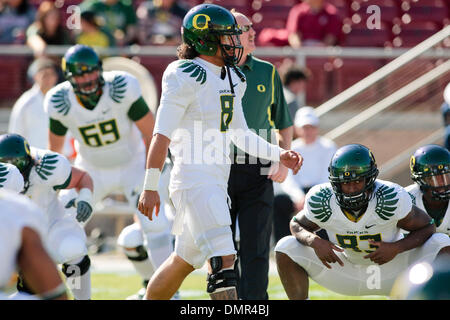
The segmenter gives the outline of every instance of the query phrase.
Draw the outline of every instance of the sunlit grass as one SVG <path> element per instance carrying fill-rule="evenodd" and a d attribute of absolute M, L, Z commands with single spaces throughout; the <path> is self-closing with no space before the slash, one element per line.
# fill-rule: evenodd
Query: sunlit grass
<path fill-rule="evenodd" d="M 135 294 L 141 287 L 141 279 L 137 275 L 97 273 L 92 273 L 92 300 L 122 300 L 131 295 Z M 208 300 L 209 296 L 206 292 L 206 276 L 201 273 L 193 273 L 186 278 L 180 289 L 180 293 L 181 299 L 190 300 Z M 335 293 L 322 287 L 311 280 L 310 285 L 310 300 L 318 300 L 345 300 L 349 299 L 353 300 L 368 299 L 384 299 L 383 297 L 375 296 L 353 297 L 341 295 Z M 268 291 L 270 300 L 284 300 L 288 298 L 285 293 L 278 275 L 271 275 L 269 278 L 269 286 Z"/>

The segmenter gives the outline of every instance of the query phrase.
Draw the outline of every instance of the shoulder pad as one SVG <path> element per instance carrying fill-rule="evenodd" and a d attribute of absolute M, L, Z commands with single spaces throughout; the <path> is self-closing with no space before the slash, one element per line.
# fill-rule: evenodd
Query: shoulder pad
<path fill-rule="evenodd" d="M 333 194 L 331 187 L 326 184 L 322 184 L 312 188 L 308 193 L 306 199 L 308 209 L 311 213 L 313 217 L 321 222 L 327 222 L 331 216 L 332 212 L 331 206 L 330 204 L 330 200 Z"/>
<path fill-rule="evenodd" d="M 13 165 L 5 163 L 0 163 L 0 188 L 8 189 L 14 191 L 18 193 L 22 191 L 24 186 L 24 181 L 22 176 L 19 170 Z"/>
<path fill-rule="evenodd" d="M 378 180 L 380 184 L 378 188 L 377 188 L 375 192 L 376 202 L 375 213 L 383 220 L 388 220 L 394 215 L 397 208 L 399 204 L 399 194 L 401 190 L 398 188 L 399 186 L 393 183 L 389 183 L 384 181 L 381 182 Z"/>
<path fill-rule="evenodd" d="M 109 92 L 111 99 L 118 103 L 119 103 L 124 99 L 126 90 L 127 90 L 127 85 L 128 83 L 124 75 L 116 74 L 112 80 Z"/>
<path fill-rule="evenodd" d="M 40 161 L 35 165 L 34 169 L 36 173 L 43 181 L 47 181 L 50 185 L 55 186 L 63 185 L 67 180 L 71 173 L 71 165 L 69 161 L 63 156 L 57 153 L 47 150 L 39 150 L 35 151 L 39 154 Z"/>
<path fill-rule="evenodd" d="M 69 98 L 69 94 L 71 89 L 70 83 L 66 82 L 58 85 L 49 91 L 46 96 L 44 104 L 46 110 L 50 115 L 55 112 L 61 115 L 66 116 L 69 112 L 71 108 L 71 103 Z"/>
<path fill-rule="evenodd" d="M 113 71 L 109 72 L 104 72 L 104 80 L 110 84 L 108 93 L 111 99 L 115 102 L 120 104 L 125 101 L 134 102 L 142 94 L 138 80 L 132 75 L 127 72 L 123 71 Z"/>
<path fill-rule="evenodd" d="M 189 76 L 190 77 L 195 79 L 195 81 L 202 85 L 206 82 L 207 78 L 207 73 L 205 69 L 194 61 L 190 60 L 182 60 L 178 61 L 177 69 L 177 73 L 183 73 Z"/>

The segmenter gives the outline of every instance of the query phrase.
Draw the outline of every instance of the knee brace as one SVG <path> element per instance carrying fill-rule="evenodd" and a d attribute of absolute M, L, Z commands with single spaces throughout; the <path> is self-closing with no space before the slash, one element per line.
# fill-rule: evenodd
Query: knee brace
<path fill-rule="evenodd" d="M 27 284 L 22 274 L 19 271 L 19 273 L 16 286 L 17 290 L 18 291 L 22 293 L 28 293 L 26 294 L 34 295 L 35 293 Z"/>
<path fill-rule="evenodd" d="M 130 251 L 126 251 L 125 253 L 128 259 L 132 261 L 143 261 L 147 259 L 148 257 L 147 249 L 142 245 L 139 246 L 135 248 L 135 253 L 134 251 L 132 256 L 130 253 Z"/>
<path fill-rule="evenodd" d="M 207 293 L 214 293 L 217 289 L 221 288 L 236 287 L 237 285 L 237 279 L 236 272 L 232 269 L 228 269 L 222 270 L 222 257 L 212 257 L 210 260 L 211 267 L 213 272 L 206 277 L 208 282 L 207 287 Z"/>
<path fill-rule="evenodd" d="M 66 263 L 62 265 L 62 271 L 66 277 L 77 276 L 81 276 L 83 275 L 89 270 L 91 263 L 90 259 L 88 255 L 85 255 L 83 259 L 78 263 L 74 264 L 70 264 Z"/>
<path fill-rule="evenodd" d="M 124 228 L 121 232 L 117 240 L 117 244 L 121 247 L 126 248 L 135 248 L 144 244 L 144 239 L 139 224 L 135 223 L 131 225 Z"/>

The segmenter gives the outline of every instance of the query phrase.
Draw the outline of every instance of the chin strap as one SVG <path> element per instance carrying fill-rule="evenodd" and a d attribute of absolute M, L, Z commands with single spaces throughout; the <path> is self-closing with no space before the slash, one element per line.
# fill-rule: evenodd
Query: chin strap
<path fill-rule="evenodd" d="M 220 76 L 222 80 L 224 80 L 226 76 L 227 73 L 228 75 L 228 76 L 230 87 L 231 92 L 234 96 L 235 92 L 234 91 L 234 86 L 232 82 L 230 68 L 231 67 L 227 64 L 228 65 L 223 66 L 221 70 L 221 74 Z M 242 72 L 238 69 L 236 65 L 233 65 L 231 66 L 238 76 L 242 82 L 245 82 L 245 77 Z"/>

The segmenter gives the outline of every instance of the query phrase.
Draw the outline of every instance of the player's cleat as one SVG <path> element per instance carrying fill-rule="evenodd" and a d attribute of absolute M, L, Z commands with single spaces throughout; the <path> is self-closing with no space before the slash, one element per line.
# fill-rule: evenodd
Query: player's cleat
<path fill-rule="evenodd" d="M 143 287 L 135 294 L 127 297 L 126 300 L 143 300 L 145 296 L 146 292 L 146 290 L 149 280 L 144 280 L 142 283 Z"/>
<path fill-rule="evenodd" d="M 146 292 L 146 287 L 142 287 L 137 293 L 126 298 L 126 300 L 143 300 L 145 296 Z"/>

